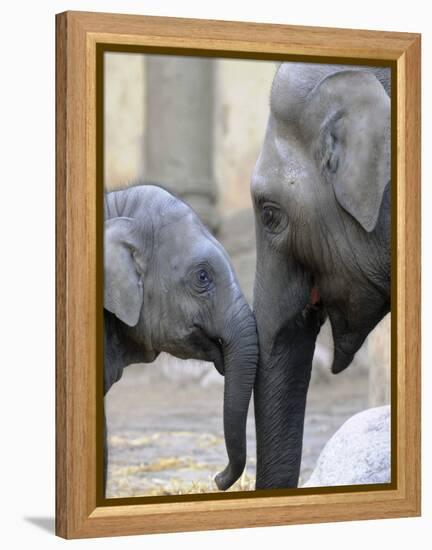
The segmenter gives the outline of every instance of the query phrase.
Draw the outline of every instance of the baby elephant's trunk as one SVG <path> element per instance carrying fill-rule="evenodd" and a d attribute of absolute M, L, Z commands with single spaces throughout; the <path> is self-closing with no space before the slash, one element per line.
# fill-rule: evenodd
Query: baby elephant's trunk
<path fill-rule="evenodd" d="M 226 468 L 216 476 L 215 481 L 220 490 L 226 490 L 242 475 L 246 462 L 246 425 L 248 409 L 254 384 L 258 359 L 258 345 L 255 318 L 243 297 L 239 304 L 238 300 L 235 304 L 237 312 L 227 318 L 230 319 L 225 328 L 223 339 L 224 365 L 225 371 L 224 406 L 224 433 L 229 462 Z"/>

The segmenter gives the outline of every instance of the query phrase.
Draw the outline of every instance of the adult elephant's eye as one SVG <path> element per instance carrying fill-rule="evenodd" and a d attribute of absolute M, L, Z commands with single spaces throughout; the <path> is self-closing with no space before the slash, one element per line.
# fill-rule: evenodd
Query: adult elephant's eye
<path fill-rule="evenodd" d="M 261 216 L 262 222 L 266 229 L 267 230 L 272 233 L 277 233 L 281 231 L 285 228 L 286 224 L 286 217 L 284 213 L 275 205 L 264 205 L 261 211 Z"/>

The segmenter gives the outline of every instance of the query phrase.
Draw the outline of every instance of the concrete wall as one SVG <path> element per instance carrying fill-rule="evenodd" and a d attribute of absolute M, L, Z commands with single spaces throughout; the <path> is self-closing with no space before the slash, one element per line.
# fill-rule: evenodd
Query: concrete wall
<path fill-rule="evenodd" d="M 370 405 L 374 407 L 390 403 L 391 357 L 391 314 L 388 314 L 368 337 L 367 344 L 368 355 L 370 367 L 369 384 L 369 397 Z"/>
<path fill-rule="evenodd" d="M 272 62 L 264 61 L 220 60 L 216 66 L 214 134 L 214 165 L 216 178 L 219 188 L 219 208 L 225 214 L 231 214 L 240 209 L 251 207 L 250 193 L 249 189 L 251 173 L 257 160 L 264 136 L 269 110 L 269 90 L 278 64 Z"/>
<path fill-rule="evenodd" d="M 249 189 L 250 177 L 262 144 L 268 115 L 268 100 L 270 87 L 277 65 L 273 61 L 215 60 L 213 133 L 213 167 L 218 193 L 218 209 L 223 216 L 251 206 Z M 139 54 L 107 53 L 105 60 L 105 188 L 110 189 L 123 187 L 130 181 L 147 176 L 145 153 L 147 115 L 146 110 L 146 56 Z"/>
<path fill-rule="evenodd" d="M 142 54 L 109 53 L 105 55 L 105 168 L 105 188 L 109 190 L 124 187 L 130 182 L 143 176 L 145 169 L 145 157 L 143 153 L 146 128 L 145 105 L 145 60 Z"/>

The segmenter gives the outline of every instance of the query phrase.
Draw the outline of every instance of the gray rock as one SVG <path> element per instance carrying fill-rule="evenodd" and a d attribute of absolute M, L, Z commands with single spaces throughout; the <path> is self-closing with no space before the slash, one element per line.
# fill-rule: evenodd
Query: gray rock
<path fill-rule="evenodd" d="M 349 418 L 327 443 L 319 457 L 314 471 L 303 487 L 335 486 L 344 485 L 389 483 L 391 479 L 390 454 L 390 406 L 384 406 L 366 410 Z"/>

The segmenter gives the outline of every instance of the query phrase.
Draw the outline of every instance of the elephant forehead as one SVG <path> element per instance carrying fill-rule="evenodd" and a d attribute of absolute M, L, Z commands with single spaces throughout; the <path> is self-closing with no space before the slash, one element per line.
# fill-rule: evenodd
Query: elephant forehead
<path fill-rule="evenodd" d="M 270 106 L 273 113 L 278 119 L 288 121 L 298 120 L 308 99 L 309 94 L 317 84 L 329 75 L 350 69 L 359 69 L 359 67 L 344 65 L 325 65 L 318 63 L 282 63 L 279 68 L 273 81 L 270 100 Z"/>
<path fill-rule="evenodd" d="M 156 223 L 160 225 L 157 229 L 157 246 L 171 248 L 174 250 L 184 250 L 194 242 L 201 231 L 199 222 L 197 223 L 195 214 L 190 210 L 181 213 L 177 211 L 173 212 L 161 211 L 158 219 Z"/>
<path fill-rule="evenodd" d="M 279 128 L 280 124 L 275 124 L 270 125 L 264 144 L 252 176 L 251 187 L 252 192 L 255 197 L 268 195 L 269 192 L 283 189 L 288 186 L 297 185 L 310 178 L 310 168 L 306 152 L 303 145 L 294 132 L 289 127 Z"/>
<path fill-rule="evenodd" d="M 197 224 L 196 214 L 186 204 L 176 200 L 175 202 L 167 203 L 158 206 L 154 213 L 154 221 L 157 230 L 164 235 L 174 231 L 181 231 L 184 233 L 193 232 L 196 224 Z"/>
<path fill-rule="evenodd" d="M 277 119 L 289 122 L 297 119 L 303 108 L 307 96 L 319 80 L 331 71 L 337 70 L 337 66 L 325 66 L 317 64 L 297 63 L 283 63 L 279 68 L 275 76 L 272 86 L 270 102 L 272 112 Z"/>
<path fill-rule="evenodd" d="M 192 212 L 192 215 L 186 215 L 172 223 L 166 225 L 160 230 L 157 245 L 157 251 L 160 257 L 160 262 L 168 260 L 171 268 L 176 269 L 186 268 L 199 263 L 207 263 L 219 272 L 231 272 L 228 257 L 225 251 L 218 241 L 211 236 L 211 235 L 201 223 L 197 221 L 196 217 Z"/>

